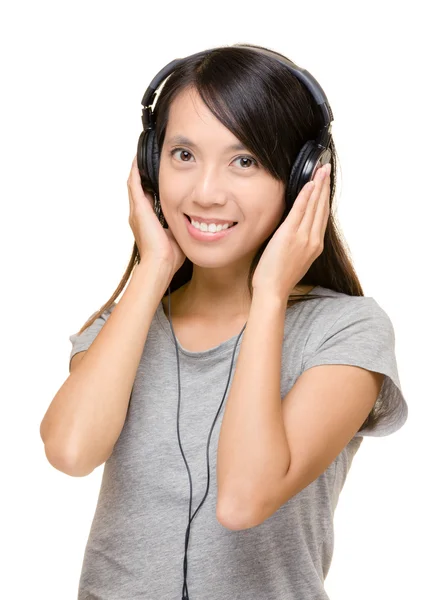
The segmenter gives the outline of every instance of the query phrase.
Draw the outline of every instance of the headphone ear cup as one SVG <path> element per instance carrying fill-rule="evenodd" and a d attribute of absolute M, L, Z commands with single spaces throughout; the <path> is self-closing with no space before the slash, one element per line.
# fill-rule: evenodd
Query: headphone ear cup
<path fill-rule="evenodd" d="M 292 167 L 286 194 L 286 214 L 290 211 L 298 195 L 306 183 L 307 183 L 314 177 L 316 170 L 316 166 L 320 166 L 319 161 L 327 162 L 331 154 L 330 151 L 318 147 L 313 140 L 308 140 L 304 145 L 298 155 Z"/>
<path fill-rule="evenodd" d="M 147 129 L 140 134 L 137 147 L 137 164 L 141 177 L 147 180 L 150 188 L 158 195 L 158 154 L 159 154 L 154 130 Z"/>
<path fill-rule="evenodd" d="M 309 180 L 308 178 L 303 184 L 302 181 L 306 163 L 313 150 L 313 142 L 311 141 L 306 142 L 297 156 L 292 167 L 288 187 L 289 194 L 288 198 L 292 206 L 302 188 Z"/>
<path fill-rule="evenodd" d="M 156 187 L 155 188 L 158 195 L 159 195 L 159 172 L 160 154 L 155 133 L 154 131 L 153 133 L 151 150 L 150 154 L 152 167 L 153 179 Z"/>
<path fill-rule="evenodd" d="M 153 189 L 159 196 L 158 181 L 158 176 L 159 154 L 155 132 L 155 130 L 148 130 L 147 135 L 145 149 L 146 147 L 146 153 L 145 158 L 147 170 L 147 174 L 153 187 Z"/>
<path fill-rule="evenodd" d="M 146 152 L 146 131 L 142 131 L 139 137 L 137 147 L 137 164 L 141 177 L 147 177 L 146 158 L 145 160 Z"/>

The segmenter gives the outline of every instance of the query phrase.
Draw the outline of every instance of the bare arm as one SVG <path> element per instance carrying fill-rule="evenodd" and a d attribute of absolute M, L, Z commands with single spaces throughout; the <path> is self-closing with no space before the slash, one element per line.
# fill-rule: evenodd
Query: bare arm
<path fill-rule="evenodd" d="M 41 423 L 40 430 L 48 460 L 57 469 L 74 476 L 85 476 L 108 459 L 120 434 L 124 424 L 134 381 L 149 329 L 157 307 L 172 277 L 170 270 L 167 265 L 141 262 L 135 269 L 123 295 L 93 342 L 54 397 Z"/>

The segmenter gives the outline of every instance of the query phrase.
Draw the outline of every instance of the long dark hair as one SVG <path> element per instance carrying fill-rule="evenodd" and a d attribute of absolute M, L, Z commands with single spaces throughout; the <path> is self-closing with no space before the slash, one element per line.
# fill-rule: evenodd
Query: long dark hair
<path fill-rule="evenodd" d="M 262 53 L 249 50 L 253 48 L 272 49 L 248 44 L 217 47 L 207 56 L 187 59 L 169 76 L 157 98 L 153 112 L 156 124 L 156 135 L 160 154 L 164 140 L 170 106 L 175 97 L 186 88 L 194 88 L 212 113 L 241 141 L 271 175 L 288 185 L 291 169 L 296 157 L 306 141 L 315 139 L 322 124 L 317 105 L 306 87 L 278 61 Z M 348 250 L 335 220 L 334 205 L 336 186 L 337 155 L 333 138 L 331 144 L 331 171 L 330 212 L 324 238 L 324 248 L 322 253 L 312 264 L 298 285 L 319 286 L 352 296 L 365 296 L 351 261 Z M 135 241 L 127 268 L 117 288 L 105 304 L 87 320 L 80 330 L 79 334 L 91 325 L 102 313 L 110 308 L 123 290 L 140 259 L 138 248 Z M 193 264 L 187 257 L 182 266 L 174 275 L 170 283 L 171 294 L 192 278 Z M 274 232 L 262 244 L 252 262 L 248 278 L 248 286 L 252 298 L 252 276 L 263 252 Z M 288 307 L 320 296 L 314 294 L 306 295 L 294 294 L 288 301 Z M 379 417 L 376 412 L 374 408 L 361 428 L 373 429 Z M 142 180 L 145 191 L 153 192 L 148 180 Z M 277 227 L 284 221 L 292 206 L 286 206 L 284 214 Z"/>
<path fill-rule="evenodd" d="M 261 165 L 274 177 L 288 185 L 291 169 L 297 155 L 307 140 L 315 139 L 322 124 L 317 105 L 306 87 L 278 61 L 267 55 L 249 49 L 253 48 L 272 49 L 248 44 L 217 47 L 207 56 L 186 59 L 167 79 L 157 99 L 153 112 L 156 125 L 156 135 L 160 154 L 164 140 L 170 106 L 175 97 L 186 88 L 193 87 L 213 114 L 253 153 Z M 334 202 L 336 187 L 336 172 L 338 160 L 333 137 L 331 143 L 331 172 L 330 213 L 325 233 L 323 252 L 312 264 L 298 285 L 320 286 L 353 296 L 364 296 L 363 290 L 350 258 L 349 253 L 334 217 Z M 124 275 L 111 297 L 81 328 L 80 333 L 113 304 L 123 290 L 141 257 L 135 241 L 132 254 Z M 193 264 L 187 257 L 182 266 L 174 275 L 170 283 L 171 294 L 192 278 Z M 252 278 L 262 253 L 276 230 L 286 218 L 291 206 L 287 207 L 275 230 L 262 244 L 252 262 L 248 277 L 248 286 L 252 298 Z M 304 295 L 295 295 L 289 299 L 288 306 L 317 298 L 316 294 Z M 145 191 L 153 192 L 148 180 L 142 180 Z"/>

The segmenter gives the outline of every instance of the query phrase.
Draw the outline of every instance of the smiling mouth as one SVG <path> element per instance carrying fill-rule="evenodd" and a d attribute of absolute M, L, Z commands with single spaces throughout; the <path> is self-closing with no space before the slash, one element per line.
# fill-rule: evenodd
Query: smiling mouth
<path fill-rule="evenodd" d="M 233 222 L 231 226 L 230 224 L 228 228 L 230 229 L 230 228 L 235 226 L 239 222 Z M 184 215 L 191 224 L 191 220 L 190 217 L 186 214 L 184 212 Z"/>

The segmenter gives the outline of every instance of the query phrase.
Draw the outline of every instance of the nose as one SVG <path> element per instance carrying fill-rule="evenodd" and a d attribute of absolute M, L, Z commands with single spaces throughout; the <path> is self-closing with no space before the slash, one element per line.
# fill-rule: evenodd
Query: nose
<path fill-rule="evenodd" d="M 194 176 L 196 177 L 194 185 L 194 199 L 199 205 L 208 207 L 212 204 L 217 204 L 221 205 L 226 203 L 227 197 L 227 190 L 219 171 L 215 166 L 207 166 L 201 170 Z"/>

